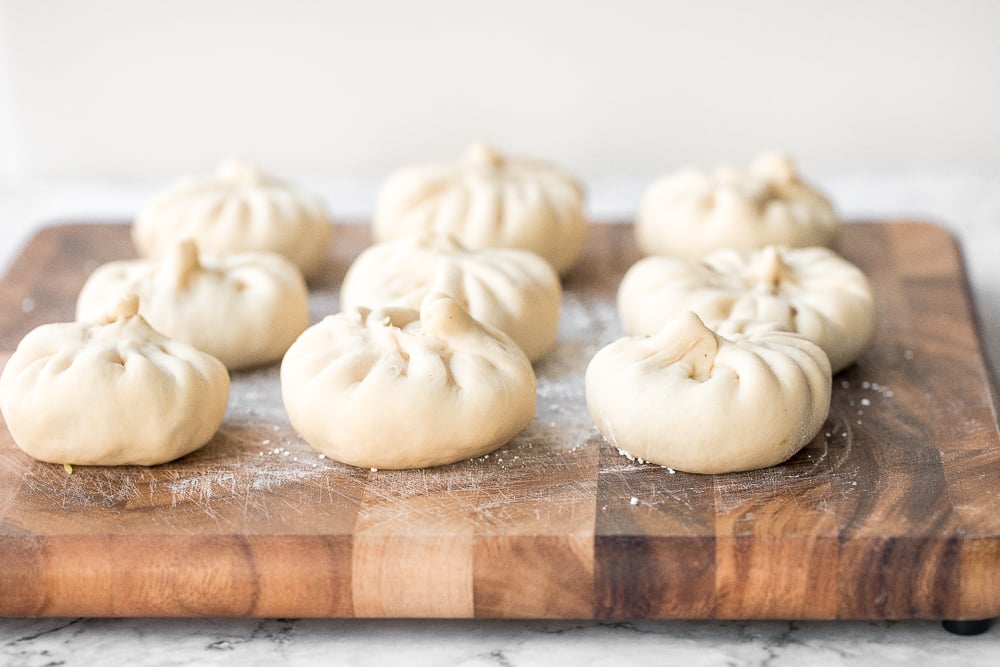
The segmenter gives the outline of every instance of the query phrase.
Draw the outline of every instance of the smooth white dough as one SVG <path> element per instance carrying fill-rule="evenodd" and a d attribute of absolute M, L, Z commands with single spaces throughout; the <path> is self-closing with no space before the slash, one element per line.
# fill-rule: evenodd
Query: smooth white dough
<path fill-rule="evenodd" d="M 611 444 L 629 456 L 682 471 L 709 474 L 741 471 L 773 466 L 788 459 L 817 435 L 829 412 L 831 395 L 831 372 L 827 356 L 817 345 L 797 334 L 775 330 L 773 326 L 729 322 L 721 324 L 717 333 L 706 326 L 694 313 L 686 312 L 669 321 L 654 337 L 624 337 L 599 350 L 586 370 L 586 398 L 589 412 L 597 428 Z"/>
<path fill-rule="evenodd" d="M 496 248 L 469 250 L 453 237 L 426 231 L 371 246 L 358 256 L 347 271 L 340 292 L 340 308 L 346 312 L 362 307 L 398 306 L 417 309 L 426 295 L 432 292 L 444 293 L 456 298 L 473 317 L 508 334 L 533 362 L 541 356 L 554 344 L 558 329 L 562 289 L 557 273 L 545 260 L 528 251 Z"/>
<path fill-rule="evenodd" d="M 468 148 L 463 159 L 453 163 L 409 166 L 392 173 L 379 190 L 373 221 L 373 236 L 378 243 L 423 230 L 431 230 L 456 237 L 468 248 L 506 247 L 528 250 L 542 256 L 561 274 L 566 272 L 580 256 L 587 227 L 583 207 L 585 195 L 580 184 L 567 173 L 551 164 L 503 157 L 489 146 L 477 143 Z"/>
<path fill-rule="evenodd" d="M 783 329 L 801 334 L 820 345 L 828 355 L 835 373 L 851 364 L 872 344 L 876 329 L 876 305 L 870 283 L 860 269 L 830 249 L 822 247 L 798 248 L 768 246 L 758 251 L 718 250 L 697 261 L 666 257 L 647 257 L 632 265 L 620 283 L 617 300 L 618 310 L 626 333 L 630 335 L 651 335 L 660 330 L 667 320 L 685 311 L 693 311 L 707 322 L 731 319 L 774 323 Z"/>
<path fill-rule="evenodd" d="M 133 242 L 142 257 L 158 258 L 179 239 L 194 239 L 202 251 L 209 254 L 258 251 L 277 252 L 296 264 L 306 276 L 314 275 L 322 265 L 332 234 L 331 219 L 321 198 L 264 173 L 244 161 L 230 158 L 221 162 L 213 177 L 182 177 L 139 212 L 132 229 Z"/>
<path fill-rule="evenodd" d="M 643 195 L 635 223 L 636 240 L 644 254 L 673 256 L 696 259 L 718 248 L 756 249 L 767 245 L 810 246 L 834 246 L 840 224 L 831 203 L 823 195 L 798 177 L 792 159 L 782 154 L 763 154 L 746 167 L 725 166 L 709 173 L 691 167 L 665 176 L 654 182 Z"/>
<path fill-rule="evenodd" d="M 45 324 L 26 334 L 0 375 L 0 409 L 16 444 L 31 457 L 51 463 L 82 465 L 154 465 L 170 461 L 196 450 L 209 441 L 220 427 L 229 397 L 230 378 L 223 364 L 210 355 L 154 331 L 138 312 L 137 298 L 133 296 L 121 299 L 101 322 Z"/>
<path fill-rule="evenodd" d="M 306 330 L 287 352 L 281 365 L 281 387 L 284 404 L 293 427 L 313 447 L 333 459 L 356 466 L 392 469 L 417 468 L 445 464 L 489 453 L 507 442 L 533 419 L 536 407 L 535 377 L 530 362 L 517 345 L 503 333 L 475 320 L 451 297 L 436 293 L 426 296 L 420 311 L 405 308 L 363 309 L 330 316 Z"/>
<path fill-rule="evenodd" d="M 304 278 L 297 267 L 281 255 L 263 252 L 241 253 L 199 257 L 195 241 L 183 240 L 173 244 L 160 260 L 117 261 L 100 266 L 89 277 L 77 298 L 76 320 L 85 321 L 98 319 L 126 292 L 140 296 L 140 312 L 153 328 L 170 337 L 190 344 L 216 357 L 233 370 L 276 362 L 309 324 L 308 293 Z"/>

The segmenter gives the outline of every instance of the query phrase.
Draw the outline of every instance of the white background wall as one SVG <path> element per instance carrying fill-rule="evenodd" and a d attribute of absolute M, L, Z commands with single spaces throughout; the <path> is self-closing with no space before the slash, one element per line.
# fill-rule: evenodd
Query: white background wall
<path fill-rule="evenodd" d="M 6 183 L 61 177 L 164 179 L 183 171 L 205 171 L 223 154 L 237 153 L 285 174 L 312 174 L 331 179 L 376 179 L 401 162 L 454 157 L 470 138 L 486 138 L 511 151 L 556 160 L 588 179 L 642 177 L 688 162 L 743 160 L 767 146 L 787 149 L 811 171 L 988 168 L 1000 166 L 1000 2 L 987 0 L 802 2 L 793 0 L 691 2 L 520 0 L 469 2 L 387 0 L 308 2 L 259 1 L 0 0 L 0 167 Z"/>
<path fill-rule="evenodd" d="M 805 175 L 829 193 L 845 218 L 910 216 L 948 225 L 964 244 L 992 355 L 1000 374 L 1000 297 L 996 252 L 1000 237 L 1000 0 L 683 0 L 316 1 L 246 0 L 0 0 L 0 270 L 39 224 L 68 220 L 126 220 L 154 193 L 181 172 L 208 172 L 223 155 L 239 154 L 323 194 L 337 219 L 365 219 L 384 173 L 405 162 L 455 158 L 469 139 L 489 139 L 507 151 L 559 161 L 589 186 L 589 208 L 594 219 L 628 219 L 649 180 L 682 164 L 744 161 L 763 148 L 783 148 L 796 156 Z"/>

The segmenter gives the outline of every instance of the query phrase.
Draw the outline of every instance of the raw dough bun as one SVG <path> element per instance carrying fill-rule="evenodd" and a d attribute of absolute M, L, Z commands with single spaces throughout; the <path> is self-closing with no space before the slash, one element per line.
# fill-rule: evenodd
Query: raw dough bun
<path fill-rule="evenodd" d="M 770 246 L 758 251 L 719 250 L 697 261 L 663 257 L 648 257 L 631 266 L 619 286 L 618 308 L 626 333 L 630 335 L 652 335 L 667 321 L 683 311 L 693 311 L 707 322 L 730 319 L 772 322 L 789 331 L 800 333 L 820 345 L 829 356 L 834 372 L 841 370 L 858 358 L 871 344 L 875 335 L 876 309 L 870 284 L 860 269 L 827 248 L 791 248 Z"/>
<path fill-rule="evenodd" d="M 722 323 L 717 333 L 705 326 L 696 315 L 687 311 L 669 322 L 655 336 L 623 338 L 598 351 L 586 371 L 586 399 L 591 417 L 600 432 L 625 455 L 686 472 L 711 474 L 748 470 L 775 465 L 788 459 L 816 436 L 828 415 L 831 396 L 831 370 L 823 349 L 798 334 L 775 330 L 772 325 L 745 325 L 733 322 Z"/>
<path fill-rule="evenodd" d="M 837 236 L 839 223 L 832 205 L 824 196 L 798 178 L 792 161 L 783 154 L 766 154 L 759 157 L 746 168 L 723 167 L 710 174 L 691 167 L 666 176 L 651 185 L 643 196 L 636 221 L 636 240 L 645 254 L 666 255 L 694 259 L 720 248 L 756 249 L 766 245 L 811 246 L 833 246 Z"/>
<path fill-rule="evenodd" d="M 286 354 L 281 367 L 282 397 L 292 425 L 310 445 L 335 460 L 362 467 L 397 469 L 435 466 L 486 454 L 506 443 L 532 420 L 536 406 L 535 378 L 530 362 L 512 340 L 502 333 L 473 319 L 453 298 L 440 294 L 427 295 L 420 311 L 399 308 L 365 309 L 329 316 L 303 333 Z"/>
<path fill-rule="evenodd" d="M 43 325 L 26 334 L 0 375 L 0 408 L 15 442 L 30 456 L 49 463 L 83 465 L 154 465 L 170 461 L 196 450 L 211 439 L 221 424 L 228 400 L 230 382 L 225 366 L 214 357 L 158 333 L 139 314 L 135 295 L 120 300 L 103 320 L 89 323 L 56 323 Z"/>
<path fill-rule="evenodd" d="M 432 292 L 446 293 L 458 300 L 473 317 L 508 334 L 532 361 L 542 356 L 556 340 L 560 311 L 561 287 L 558 275 L 548 263 L 534 253 L 513 249 L 468 250 L 452 237 L 424 231 L 396 240 L 375 245 L 362 252 L 347 271 L 341 290 L 341 310 L 348 311 L 360 307 L 400 306 L 417 309 L 426 295 Z"/>
<path fill-rule="evenodd" d="M 89 278 L 78 296 L 76 314 L 77 321 L 97 320 L 123 293 L 134 293 L 140 297 L 140 312 L 155 329 L 170 337 L 190 344 L 218 358 L 230 369 L 241 369 L 276 362 L 309 324 L 308 294 L 305 282 L 297 267 L 280 255 L 260 252 L 198 257 L 197 245 L 189 239 L 173 244 L 162 259 L 112 262 L 99 267 Z"/>
<path fill-rule="evenodd" d="M 394 172 L 382 186 L 378 195 L 373 223 L 373 235 L 378 242 L 394 239 L 421 230 L 430 230 L 455 236 L 468 248 L 505 247 L 532 251 L 549 261 L 560 274 L 566 272 L 580 255 L 587 227 L 583 209 L 584 194 L 581 185 L 565 172 L 550 164 L 505 158 L 486 145 L 476 144 L 468 149 L 463 159 L 455 163 L 412 166 Z"/>
<path fill-rule="evenodd" d="M 202 251 L 211 254 L 253 251 L 277 252 L 293 262 L 308 276 L 314 275 L 323 262 L 332 232 L 331 220 L 321 199 L 261 172 L 250 164 L 230 158 L 220 164 L 213 178 L 184 177 L 176 182 L 138 214 L 132 230 L 133 241 L 142 257 L 157 258 L 177 241 L 188 238 L 195 240 Z"/>

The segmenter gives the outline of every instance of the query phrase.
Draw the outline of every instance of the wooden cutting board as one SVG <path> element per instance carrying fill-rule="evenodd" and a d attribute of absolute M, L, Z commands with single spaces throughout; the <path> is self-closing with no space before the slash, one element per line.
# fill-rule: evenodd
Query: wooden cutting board
<path fill-rule="evenodd" d="M 281 405 L 276 367 L 234 375 L 230 408 L 218 435 L 202 450 L 179 461 L 152 468 L 64 468 L 34 461 L 17 450 L 5 428 L 0 428 L 0 612 L 4 615 L 665 618 L 984 618 L 1000 616 L 1000 456 L 994 384 L 985 363 L 958 249 L 947 231 L 921 223 L 848 224 L 840 250 L 869 274 L 878 295 L 880 324 L 876 344 L 858 363 L 835 377 L 831 416 L 817 439 L 785 465 L 754 472 L 703 477 L 630 462 L 601 440 L 586 414 L 583 372 L 593 352 L 620 335 L 613 300 L 618 281 L 637 256 L 629 225 L 593 225 L 584 259 L 567 279 L 559 343 L 537 366 L 539 415 L 526 431 L 491 456 L 425 471 L 376 471 L 352 468 L 320 458 L 291 430 Z M 71 319 L 76 291 L 99 262 L 134 256 L 126 225 L 68 225 L 45 229 L 29 243 L 0 285 L 0 364 L 23 335 L 37 324 Z M 337 309 L 336 289 L 351 259 L 370 241 L 366 226 L 340 226 L 326 271 L 312 288 L 313 319 Z"/>

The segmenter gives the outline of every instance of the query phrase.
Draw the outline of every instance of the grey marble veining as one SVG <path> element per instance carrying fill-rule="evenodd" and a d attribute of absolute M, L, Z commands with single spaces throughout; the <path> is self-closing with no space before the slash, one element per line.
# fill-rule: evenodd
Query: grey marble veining
<path fill-rule="evenodd" d="M 10 667 L 40 667 L 46 665 L 197 665 L 264 664 L 280 659 L 285 665 L 336 664 L 362 667 L 404 664 L 413 667 L 448 665 L 467 667 L 524 667 L 540 665 L 551 667 L 677 665 L 696 667 L 715 665 L 776 667 L 806 665 L 880 665 L 995 666 L 1000 658 L 1000 625 L 977 637 L 960 637 L 946 633 L 936 621 L 874 622 L 716 622 L 656 621 L 627 623 L 500 621 L 165 619 L 0 619 L 0 664 Z"/>

